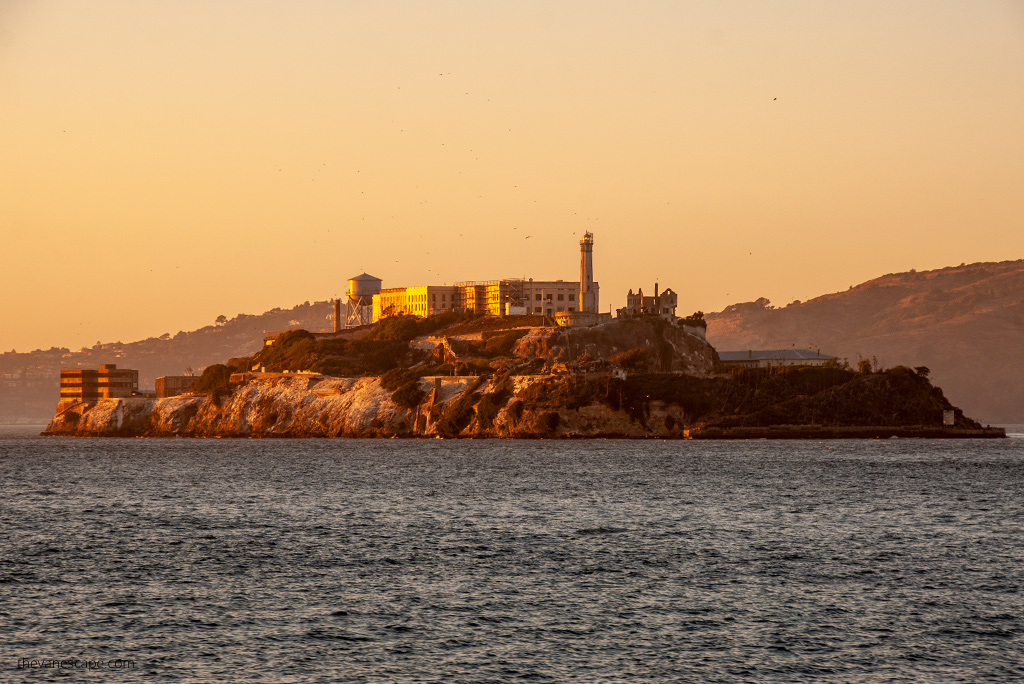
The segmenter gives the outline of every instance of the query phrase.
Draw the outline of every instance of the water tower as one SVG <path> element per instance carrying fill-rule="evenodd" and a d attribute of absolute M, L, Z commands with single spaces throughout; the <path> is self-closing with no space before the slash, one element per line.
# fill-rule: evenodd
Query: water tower
<path fill-rule="evenodd" d="M 372 322 L 372 299 L 374 295 L 380 295 L 382 280 L 364 273 L 348 280 L 348 292 L 346 328 L 361 326 Z"/>

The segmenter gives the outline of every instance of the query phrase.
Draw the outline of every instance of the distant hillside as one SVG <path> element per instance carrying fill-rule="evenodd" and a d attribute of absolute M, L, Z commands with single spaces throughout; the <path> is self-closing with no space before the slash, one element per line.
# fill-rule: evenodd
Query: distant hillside
<path fill-rule="evenodd" d="M 312 303 L 306 302 L 290 309 L 276 308 L 259 315 L 241 314 L 218 325 L 212 325 L 190 332 L 180 332 L 128 343 L 105 343 L 75 351 L 57 347 L 25 353 L 0 353 L 0 423 L 45 422 L 52 416 L 59 397 L 59 371 L 65 368 L 95 368 L 103 362 L 140 370 L 140 388 L 153 390 L 157 376 L 182 374 L 190 366 L 198 375 L 204 367 L 232 357 L 250 356 L 261 348 L 265 332 L 294 327 L 315 331 L 332 329 L 332 307 L 329 301 Z"/>
<path fill-rule="evenodd" d="M 798 347 L 817 349 L 855 362 L 860 358 L 876 358 L 883 365 L 928 366 L 934 383 L 942 387 L 949 399 L 970 415 L 986 423 L 1024 423 L 1024 260 L 994 263 L 978 263 L 932 271 L 889 274 L 843 291 L 775 309 L 766 298 L 730 306 L 721 312 L 706 315 L 708 340 L 720 351 Z"/>

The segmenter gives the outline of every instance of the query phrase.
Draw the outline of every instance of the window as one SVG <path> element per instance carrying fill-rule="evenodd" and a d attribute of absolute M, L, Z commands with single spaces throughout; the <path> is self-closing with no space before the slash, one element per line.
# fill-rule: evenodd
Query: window
<path fill-rule="evenodd" d="M 563 301 L 564 299 L 564 294 L 561 294 L 561 293 L 557 295 L 557 300 L 559 301 Z"/>
<path fill-rule="evenodd" d="M 547 315 L 551 315 L 553 312 L 551 308 L 548 308 L 547 311 Z"/>
<path fill-rule="evenodd" d="M 557 309 L 557 311 L 561 312 L 563 311 L 563 307 L 562 306 L 558 306 Z"/>
<path fill-rule="evenodd" d="M 575 310 L 575 308 L 570 306 L 569 308 L 568 306 L 568 311 L 570 312 L 574 312 Z"/>
<path fill-rule="evenodd" d="M 539 293 L 538 292 L 535 296 L 535 300 L 537 301 L 541 301 L 542 297 L 543 296 Z M 539 309 L 538 310 L 539 312 Z"/>
<path fill-rule="evenodd" d="M 568 300 L 571 301 L 575 301 L 575 295 L 574 293 L 570 293 L 568 296 Z"/>
<path fill-rule="evenodd" d="M 534 310 L 535 313 L 541 313 L 541 307 L 535 307 Z"/>

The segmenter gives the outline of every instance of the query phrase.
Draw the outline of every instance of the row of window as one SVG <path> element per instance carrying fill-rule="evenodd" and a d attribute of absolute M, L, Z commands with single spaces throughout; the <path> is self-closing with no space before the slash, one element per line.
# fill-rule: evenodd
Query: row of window
<path fill-rule="evenodd" d="M 558 301 L 565 301 L 565 295 L 560 293 L 556 296 Z M 575 293 L 569 293 L 568 296 L 568 301 L 575 301 Z M 542 301 L 542 296 L 541 292 L 534 295 L 536 301 Z"/>

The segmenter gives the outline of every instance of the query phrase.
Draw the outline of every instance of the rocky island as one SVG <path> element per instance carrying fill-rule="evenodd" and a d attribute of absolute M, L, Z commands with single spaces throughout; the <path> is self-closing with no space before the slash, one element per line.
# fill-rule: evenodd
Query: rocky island
<path fill-rule="evenodd" d="M 60 411 L 43 434 L 87 436 L 210 437 L 738 438 L 765 437 L 1005 437 L 1002 429 L 984 428 L 955 408 L 929 380 L 927 368 L 853 369 L 839 361 L 816 367 L 722 369 L 715 350 L 706 340 L 701 316 L 667 321 L 654 315 L 614 320 L 598 325 L 570 328 L 546 325 L 544 318 L 529 316 L 488 317 L 450 314 L 422 319 L 404 315 L 339 333 L 313 333 L 297 329 L 269 338 L 257 354 L 208 367 L 189 393 L 161 399 L 137 397 L 101 400 Z M 954 417 L 953 425 L 943 425 L 943 415 Z"/>

